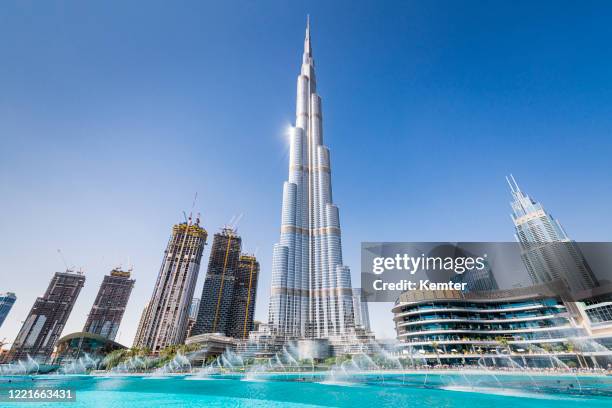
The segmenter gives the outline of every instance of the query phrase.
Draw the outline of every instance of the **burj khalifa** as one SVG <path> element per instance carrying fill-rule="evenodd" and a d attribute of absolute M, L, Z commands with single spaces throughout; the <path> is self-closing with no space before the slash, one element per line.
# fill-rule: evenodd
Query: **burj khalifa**
<path fill-rule="evenodd" d="M 306 29 L 301 69 L 297 82 L 296 115 L 295 125 L 290 130 L 290 154 L 288 179 L 283 186 L 281 227 L 280 240 L 273 248 L 272 282 L 269 312 L 269 327 L 275 334 L 288 338 L 331 338 L 350 334 L 354 328 L 354 318 L 350 269 L 343 264 L 339 210 L 332 200 L 330 150 L 323 144 L 322 105 L 316 86 L 315 68 L 310 37 L 310 25 L 308 21 Z"/>

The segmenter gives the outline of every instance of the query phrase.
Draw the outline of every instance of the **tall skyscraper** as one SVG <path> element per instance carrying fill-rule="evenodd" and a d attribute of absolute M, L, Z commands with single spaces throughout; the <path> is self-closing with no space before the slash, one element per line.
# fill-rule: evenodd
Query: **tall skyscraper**
<path fill-rule="evenodd" d="M 25 360 L 29 356 L 42 363 L 46 362 L 52 354 L 54 347 L 62 332 L 85 281 L 85 276 L 80 272 L 65 271 L 55 273 L 44 295 L 37 298 L 4 361 Z"/>
<path fill-rule="evenodd" d="M 370 332 L 371 330 L 369 315 L 368 303 L 362 301 L 361 288 L 353 288 L 353 305 L 354 315 L 355 327 L 364 329 L 366 332 Z"/>
<path fill-rule="evenodd" d="M 155 353 L 168 346 L 183 343 L 187 335 L 189 309 L 192 301 L 199 271 L 200 263 L 207 237 L 207 231 L 199 225 L 199 217 L 193 223 L 191 216 L 186 222 L 172 226 L 172 234 L 167 246 L 151 300 L 143 312 L 144 317 L 142 328 L 138 333 L 136 347 L 146 347 Z"/>
<path fill-rule="evenodd" d="M 222 333 L 227 334 L 232 305 L 235 283 L 239 262 L 242 241 L 234 229 L 227 227 L 214 235 L 207 272 L 201 297 L 200 306 L 196 322 L 190 334 L 195 335 L 206 333 Z"/>
<path fill-rule="evenodd" d="M 83 331 L 100 335 L 114 341 L 124 313 L 135 281 L 130 279 L 131 271 L 123 271 L 119 269 L 113 269 L 109 275 L 104 276 L 103 280 L 95 300 L 84 327 Z"/>
<path fill-rule="evenodd" d="M 269 325 L 274 334 L 289 338 L 327 338 L 349 334 L 354 326 L 351 280 L 349 268 L 343 265 L 339 211 L 332 199 L 330 152 L 323 142 L 321 97 L 317 94 L 314 62 L 311 43 L 309 22 L 306 28 L 301 70 L 297 79 L 296 120 L 290 131 L 290 156 L 288 180 L 283 184 L 283 193 L 280 240 L 273 249 L 272 283 L 269 313 Z"/>
<path fill-rule="evenodd" d="M 257 286 L 260 269 L 260 265 L 255 256 L 249 255 L 241 255 L 239 260 L 236 277 L 231 310 L 229 318 L 229 326 L 227 332 L 228 336 L 236 338 L 244 339 L 248 338 L 249 332 L 253 330 L 253 323 L 257 290 Z"/>
<path fill-rule="evenodd" d="M 16 300 L 16 295 L 11 292 L 0 293 L 0 328 L 8 315 L 10 311 Z"/>
<path fill-rule="evenodd" d="M 546 212 L 543 206 L 521 191 L 512 174 L 507 180 L 511 190 L 514 200 L 511 204 L 512 208 L 512 218 L 515 227 L 517 240 L 521 243 L 521 254 L 523 261 L 534 284 L 546 283 L 555 280 L 563 280 L 570 290 L 575 291 L 590 289 L 598 285 L 595 277 L 592 271 L 575 242 L 571 240 L 559 222 Z"/>

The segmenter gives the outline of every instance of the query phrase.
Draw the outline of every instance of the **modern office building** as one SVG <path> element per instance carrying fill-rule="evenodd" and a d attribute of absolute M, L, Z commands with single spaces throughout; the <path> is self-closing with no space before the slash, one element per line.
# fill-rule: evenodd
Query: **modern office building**
<path fill-rule="evenodd" d="M 15 294 L 11 292 L 4 293 L 0 293 L 0 328 L 8 315 L 14 304 L 17 298 Z"/>
<path fill-rule="evenodd" d="M 269 309 L 269 326 L 274 334 L 286 338 L 326 338 L 347 335 L 354 329 L 354 318 L 351 279 L 349 268 L 343 265 L 339 211 L 332 199 L 330 151 L 323 143 L 321 98 L 317 92 L 313 54 L 311 44 L 310 27 L 307 23 L 301 69 L 297 79 L 296 118 L 295 125 L 289 130 L 290 144 L 288 180 L 283 185 L 280 238 L 273 251 L 271 295 Z"/>
<path fill-rule="evenodd" d="M 85 281 L 85 277 L 82 272 L 73 272 L 68 270 L 64 272 L 56 272 L 51 280 L 47 289 L 43 296 L 37 298 L 5 359 L 6 362 L 24 360 L 30 357 L 41 363 L 46 363 L 50 357 L 56 344 L 62 332 Z"/>
<path fill-rule="evenodd" d="M 200 303 L 200 299 L 198 298 L 193 298 L 191 304 L 189 311 L 189 317 L 195 320 L 196 318 L 197 320 L 197 316 L 199 309 Z"/>
<path fill-rule="evenodd" d="M 200 267 L 200 263 L 207 237 L 207 231 L 199 225 L 199 216 L 193 223 L 191 215 L 187 221 L 173 226 L 172 234 L 168 243 L 152 296 L 147 307 L 143 312 L 142 327 L 137 331 L 136 346 L 149 348 L 154 354 L 168 346 L 184 343 L 187 334 L 189 309 L 192 301 Z"/>
<path fill-rule="evenodd" d="M 191 306 L 189 306 L 189 319 L 187 322 L 187 338 L 191 337 L 193 329 L 198 318 L 198 311 L 200 308 L 200 299 L 198 298 L 194 298 L 191 302 Z"/>
<path fill-rule="evenodd" d="M 186 337 L 188 338 L 192 336 L 192 332 L 194 327 L 197 320 L 197 315 L 199 310 L 200 300 L 199 298 L 193 298 L 189 311 L 189 313 L 187 333 Z"/>
<path fill-rule="evenodd" d="M 507 179 L 510 186 L 514 200 L 511 204 L 512 208 L 512 219 L 514 223 L 517 238 L 521 245 L 523 261 L 534 284 L 539 284 L 561 279 L 571 291 L 580 291 L 595 288 L 598 284 L 597 280 L 576 243 L 570 239 L 559 222 L 546 212 L 543 206 L 521 191 L 513 176 Z"/>
<path fill-rule="evenodd" d="M 229 326 L 227 332 L 228 336 L 235 338 L 244 339 L 248 338 L 249 332 L 254 330 L 253 323 L 257 291 L 257 286 L 260 270 L 260 266 L 255 256 L 243 254 L 240 257 L 236 274 L 231 313 L 229 317 Z"/>
<path fill-rule="evenodd" d="M 104 276 L 103 280 L 95 300 L 84 327 L 83 332 L 96 334 L 114 341 L 135 282 L 131 277 L 131 271 L 124 271 L 117 268 L 111 271 L 109 275 Z"/>
<path fill-rule="evenodd" d="M 403 355 L 411 358 L 418 364 L 464 364 L 513 365 L 507 358 L 513 358 L 523 366 L 536 366 L 549 365 L 552 351 L 556 358 L 582 366 L 592 364 L 592 357 L 585 353 L 578 355 L 574 340 L 586 337 L 584 329 L 573 323 L 572 314 L 557 295 L 558 291 L 549 284 L 536 286 L 506 290 L 479 292 L 443 291 L 408 291 L 401 295 L 392 310 L 398 339 L 403 345 Z"/>
<path fill-rule="evenodd" d="M 371 331 L 369 315 L 368 303 L 362 301 L 361 288 L 353 288 L 353 304 L 355 327 L 357 328 L 361 328 L 367 332 Z"/>
<path fill-rule="evenodd" d="M 200 305 L 196 322 L 190 334 L 195 335 L 209 333 L 220 333 L 227 335 L 231 313 L 236 278 L 240 256 L 242 239 L 237 234 L 235 230 L 230 227 L 226 227 L 214 235 L 207 272 L 201 296 Z"/>

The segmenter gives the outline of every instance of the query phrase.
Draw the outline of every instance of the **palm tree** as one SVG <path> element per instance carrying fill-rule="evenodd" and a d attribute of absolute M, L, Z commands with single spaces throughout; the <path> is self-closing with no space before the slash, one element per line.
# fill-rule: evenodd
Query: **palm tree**
<path fill-rule="evenodd" d="M 509 355 L 512 351 L 509 345 L 508 339 L 507 339 L 504 337 L 498 336 L 500 337 L 496 337 L 496 340 L 499 345 L 500 346 L 504 349 L 508 351 Z"/>
<path fill-rule="evenodd" d="M 123 361 L 128 358 L 129 351 L 126 349 L 118 349 L 120 350 L 115 350 L 106 355 L 105 360 L 104 358 L 105 368 L 108 370 L 116 366 Z"/>

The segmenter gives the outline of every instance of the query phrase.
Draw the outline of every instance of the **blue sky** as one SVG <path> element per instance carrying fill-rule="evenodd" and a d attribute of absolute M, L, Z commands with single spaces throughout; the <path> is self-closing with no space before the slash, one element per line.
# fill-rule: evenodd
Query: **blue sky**
<path fill-rule="evenodd" d="M 43 293 L 53 272 L 65 268 L 56 251 L 61 248 L 70 264 L 84 267 L 88 279 L 64 333 L 81 329 L 104 274 L 117 264 L 133 263 L 136 283 L 118 340 L 130 346 L 142 308 L 151 293 L 172 224 L 180 221 L 198 191 L 197 207 L 211 235 L 236 214 L 245 213 L 239 228 L 246 251 L 256 251 L 262 264 L 256 318 L 267 320 L 272 245 L 278 240 L 282 183 L 287 176 L 287 126 L 292 122 L 306 13 L 310 13 L 319 90 L 324 104 L 324 138 L 332 153 L 334 199 L 341 209 L 345 263 L 352 267 L 354 283 L 358 285 L 360 241 L 505 241 L 514 239 L 505 174 L 512 172 L 523 189 L 542 202 L 576 241 L 611 241 L 609 209 L 611 196 L 612 63 L 610 42 L 612 9 L 606 2 L 477 2 L 473 1 L 305 2 L 51 2 L 5 1 L 0 12 L 0 148 L 0 291 L 15 291 L 19 299 L 0 331 L 0 337 L 12 341 L 34 300 Z M 380 337 L 394 336 L 389 306 L 371 305 L 373 325 Z M 202 287 L 208 257 L 206 250 L 197 291 Z"/>

